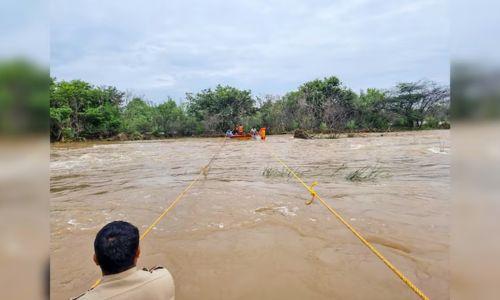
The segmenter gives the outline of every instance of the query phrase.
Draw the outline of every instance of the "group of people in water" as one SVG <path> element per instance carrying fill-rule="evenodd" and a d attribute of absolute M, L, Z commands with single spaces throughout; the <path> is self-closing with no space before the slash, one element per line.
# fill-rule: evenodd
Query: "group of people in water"
<path fill-rule="evenodd" d="M 249 134 L 245 134 L 244 130 L 243 125 L 239 124 L 238 123 L 233 130 L 229 129 L 226 132 L 226 136 L 230 138 L 235 137 L 242 137 L 249 136 L 253 138 L 253 139 L 257 139 L 259 135 L 262 140 L 265 140 L 266 136 L 266 128 L 264 127 L 260 128 L 258 132 L 256 128 L 252 128 L 249 132 Z"/>

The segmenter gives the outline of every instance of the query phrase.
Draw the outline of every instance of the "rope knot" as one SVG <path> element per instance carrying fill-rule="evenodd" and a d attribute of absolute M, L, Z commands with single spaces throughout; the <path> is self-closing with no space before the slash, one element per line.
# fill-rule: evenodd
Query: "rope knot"
<path fill-rule="evenodd" d="M 205 178 L 205 180 L 208 174 L 209 168 L 209 164 L 205 165 L 205 166 L 201 168 L 201 172 L 204 176 Z"/>
<path fill-rule="evenodd" d="M 314 186 L 315 186 L 319 183 L 315 181 L 316 182 L 313 182 L 308 188 L 309 193 L 310 191 L 311 196 L 312 196 L 310 200 L 305 203 L 307 205 L 308 205 L 312 204 L 314 199 L 317 195 L 316 191 L 314 190 Z"/>

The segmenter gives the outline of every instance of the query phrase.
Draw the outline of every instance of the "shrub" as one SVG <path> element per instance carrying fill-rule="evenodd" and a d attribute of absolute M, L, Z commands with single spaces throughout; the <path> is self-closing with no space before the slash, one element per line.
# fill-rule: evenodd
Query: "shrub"
<path fill-rule="evenodd" d="M 68 140 L 74 140 L 75 138 L 75 134 L 74 130 L 70 127 L 65 127 L 67 128 L 63 128 L 61 132 L 62 139 L 63 141 Z"/>
<path fill-rule="evenodd" d="M 357 126 L 356 127 L 356 122 L 353 118 L 352 120 L 349 120 L 346 125 L 346 128 L 351 131 L 355 130 Z"/>
<path fill-rule="evenodd" d="M 328 127 L 325 122 L 321 122 L 320 126 L 319 127 L 320 132 L 324 133 L 328 131 Z"/>

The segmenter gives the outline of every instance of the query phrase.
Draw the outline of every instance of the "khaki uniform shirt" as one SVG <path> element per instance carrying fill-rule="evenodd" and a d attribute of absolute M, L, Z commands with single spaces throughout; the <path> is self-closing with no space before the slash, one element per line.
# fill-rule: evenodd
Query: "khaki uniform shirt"
<path fill-rule="evenodd" d="M 96 287 L 73 299 L 84 300 L 110 299 L 117 300 L 139 300 L 143 299 L 154 300 L 174 300 L 175 292 L 173 278 L 167 269 L 161 267 L 157 267 L 150 270 L 139 270 L 134 267 L 121 273 L 103 276 L 101 283 Z"/>

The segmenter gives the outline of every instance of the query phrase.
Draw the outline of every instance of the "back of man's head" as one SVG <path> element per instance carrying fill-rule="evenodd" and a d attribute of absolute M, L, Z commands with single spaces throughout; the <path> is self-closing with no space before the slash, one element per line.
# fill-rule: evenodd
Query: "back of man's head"
<path fill-rule="evenodd" d="M 97 234 L 94 243 L 95 259 L 101 268 L 104 275 L 120 273 L 135 266 L 137 257 L 139 252 L 139 232 L 137 227 L 125 221 L 114 221 L 104 226 Z"/>

